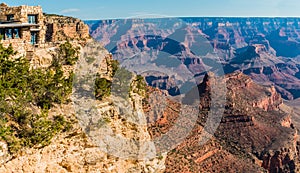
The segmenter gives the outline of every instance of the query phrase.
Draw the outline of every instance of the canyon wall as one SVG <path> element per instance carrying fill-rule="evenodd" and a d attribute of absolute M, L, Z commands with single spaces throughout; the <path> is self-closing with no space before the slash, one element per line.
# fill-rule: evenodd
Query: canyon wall
<path fill-rule="evenodd" d="M 185 68 L 191 72 L 194 76 L 201 76 L 218 61 L 223 66 L 223 70 L 226 74 L 238 71 L 242 71 L 257 82 L 264 85 L 274 85 L 277 91 L 281 94 L 283 98 L 291 100 L 299 97 L 300 82 L 299 71 L 300 39 L 299 34 L 300 22 L 300 18 L 242 18 L 200 17 L 189 18 L 134 19 L 118 20 L 84 21 L 89 26 L 91 36 L 105 45 L 106 47 L 121 63 L 125 57 L 131 57 L 137 54 L 142 54 L 146 57 L 154 57 L 153 52 L 158 52 L 157 56 L 160 60 L 153 61 L 157 66 L 162 65 L 178 67 L 178 72 Z M 180 93 L 178 90 L 180 86 L 174 91 L 175 86 L 170 84 L 173 82 L 163 81 L 161 86 L 169 86 L 169 88 L 161 88 L 167 90 L 176 95 Z M 156 81 L 157 80 L 149 81 L 150 84 Z M 167 76 L 154 76 L 157 78 Z"/>

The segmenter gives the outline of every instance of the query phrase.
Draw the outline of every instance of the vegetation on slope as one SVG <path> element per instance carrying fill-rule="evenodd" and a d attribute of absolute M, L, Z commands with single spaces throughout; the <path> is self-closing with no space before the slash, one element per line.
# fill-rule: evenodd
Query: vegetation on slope
<path fill-rule="evenodd" d="M 15 153 L 24 147 L 31 147 L 35 146 L 42 147 L 48 144 L 54 136 L 62 131 L 66 131 L 70 129 L 71 125 L 61 114 L 50 118 L 48 114 L 49 109 L 55 104 L 62 104 L 68 102 L 68 97 L 72 91 L 72 81 L 73 75 L 72 73 L 65 77 L 62 69 L 62 65 L 70 65 L 74 64 L 78 57 L 78 49 L 73 47 L 68 41 L 60 46 L 57 58 L 54 57 L 52 64 L 49 68 L 41 69 L 30 69 L 30 63 L 25 57 L 15 58 L 11 58 L 16 54 L 10 45 L 7 49 L 0 44 L 0 128 L 0 138 L 7 142 L 10 153 Z"/>
<path fill-rule="evenodd" d="M 130 92 L 136 93 L 142 96 L 145 96 L 146 90 L 146 83 L 143 77 L 140 75 L 135 76 L 129 71 L 125 68 L 120 66 L 118 61 L 110 59 L 111 60 L 106 60 L 108 65 L 111 70 L 111 76 L 112 80 L 109 80 L 105 78 L 101 78 L 100 75 L 97 75 L 95 83 L 95 93 L 96 99 L 101 100 L 106 97 L 110 96 L 113 91 L 116 96 L 119 96 L 125 99 L 126 99 L 130 96 Z"/>
<path fill-rule="evenodd" d="M 65 104 L 69 102 L 69 97 L 72 91 L 73 73 L 64 74 L 62 67 L 66 65 L 74 65 L 78 59 L 79 49 L 74 47 L 71 43 L 67 42 L 60 45 L 56 55 L 53 56 L 52 64 L 47 68 L 42 68 L 34 69 L 30 68 L 30 62 L 25 57 L 15 58 L 16 53 L 10 45 L 7 49 L 0 43 L 0 135 L 0 140 L 6 141 L 11 154 L 17 153 L 21 149 L 25 147 L 43 147 L 49 144 L 52 138 L 60 132 L 67 131 L 72 127 L 70 122 L 65 119 L 63 115 L 57 115 L 53 117 L 48 116 L 49 110 L 55 105 Z M 108 65 L 111 70 L 111 75 L 115 77 L 113 81 L 98 77 L 95 82 L 96 86 L 95 91 L 95 95 L 98 100 L 111 95 L 111 88 L 115 89 L 117 93 L 121 93 L 121 97 L 128 97 L 130 91 L 140 94 L 144 94 L 145 83 L 142 76 L 138 76 L 131 82 L 133 75 L 124 68 L 119 67 L 118 61 L 113 60 L 109 60 Z"/>

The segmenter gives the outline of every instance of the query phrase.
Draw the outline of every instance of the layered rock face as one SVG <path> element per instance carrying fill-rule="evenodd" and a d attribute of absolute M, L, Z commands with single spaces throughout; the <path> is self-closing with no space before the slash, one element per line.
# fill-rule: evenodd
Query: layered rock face
<path fill-rule="evenodd" d="M 89 30 L 88 26 L 83 23 L 84 22 L 79 19 L 73 18 L 74 17 L 69 17 L 53 15 L 46 14 L 45 17 L 44 22 L 47 28 L 46 33 L 46 41 L 49 42 L 55 42 L 69 40 L 81 40 L 81 41 L 85 40 L 89 38 Z"/>
<path fill-rule="evenodd" d="M 300 54 L 299 43 L 299 34 L 300 22 L 298 18 L 177 18 L 175 19 L 170 18 L 158 19 L 136 21 L 139 19 L 92 21 L 86 21 L 90 28 L 90 33 L 94 39 L 101 41 L 113 53 L 115 58 L 123 62 L 122 57 L 131 57 L 137 53 L 142 51 L 143 56 L 152 56 L 150 52 L 163 52 L 167 54 L 156 55 L 167 64 L 157 61 L 153 61 L 158 65 L 170 65 L 183 69 L 183 66 L 196 76 L 202 76 L 207 69 L 215 67 L 211 59 L 215 59 L 223 65 L 223 69 L 225 73 L 230 73 L 241 70 L 257 82 L 264 84 L 273 84 L 278 92 L 286 99 L 295 99 L 299 97 L 300 80 L 299 79 L 299 63 L 298 58 Z"/>
<path fill-rule="evenodd" d="M 274 84 L 277 91 L 286 99 L 291 99 L 299 97 L 298 93 L 300 81 L 297 77 L 299 72 L 299 66 L 297 61 L 292 59 L 288 59 L 274 56 L 266 51 L 266 47 L 261 45 L 253 45 L 237 50 L 235 57 L 227 62 L 224 67 L 224 71 L 227 73 L 231 73 L 237 70 L 239 70 L 248 75 L 257 82 L 264 85 Z"/>
<path fill-rule="evenodd" d="M 205 131 L 204 127 L 208 118 L 208 113 L 213 103 L 211 103 L 211 89 L 216 82 L 222 80 L 206 74 L 203 81 L 198 88 L 200 96 L 200 100 L 199 113 L 197 123 L 187 138 L 174 149 L 168 153 L 166 164 L 166 172 L 281 172 L 295 172 L 299 171 L 298 139 L 297 132 L 292 123 L 291 117 L 293 113 L 290 108 L 283 104 L 281 96 L 276 92 L 274 87 L 269 87 L 258 85 L 249 77 L 241 73 L 228 74 L 224 80 L 226 82 L 227 94 L 224 113 L 212 138 L 204 144 L 200 143 L 202 138 L 201 134 Z M 175 123 L 174 119 L 178 117 L 177 110 L 181 110 L 178 104 L 175 109 L 169 110 L 165 108 L 164 116 L 159 118 L 155 123 L 150 124 L 149 129 L 153 137 L 156 137 L 167 131 Z M 171 106 L 177 103 L 168 102 Z M 176 113 L 171 113 L 172 110 Z"/>

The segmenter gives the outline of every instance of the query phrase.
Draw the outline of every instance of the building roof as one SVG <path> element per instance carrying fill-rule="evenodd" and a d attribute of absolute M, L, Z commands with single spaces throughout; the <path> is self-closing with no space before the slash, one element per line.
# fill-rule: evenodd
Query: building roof
<path fill-rule="evenodd" d="M 38 24 L 34 24 L 24 23 L 6 23 L 4 24 L 0 24 L 0 28 L 11 28 L 24 27 L 39 26 Z"/>

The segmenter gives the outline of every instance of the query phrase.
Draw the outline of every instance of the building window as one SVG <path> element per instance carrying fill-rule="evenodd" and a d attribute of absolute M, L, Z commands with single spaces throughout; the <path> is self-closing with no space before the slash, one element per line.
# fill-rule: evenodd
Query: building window
<path fill-rule="evenodd" d="M 46 34 L 45 40 L 48 42 L 51 42 L 53 37 L 53 32 L 54 34 L 53 29 L 53 24 L 47 24 L 46 27 L 47 25 Z"/>
<path fill-rule="evenodd" d="M 38 36 L 37 32 L 31 32 L 31 44 L 33 45 L 37 44 L 37 34 Z"/>
<path fill-rule="evenodd" d="M 7 16 L 7 21 L 14 21 L 14 15 L 12 14 L 8 15 Z"/>
<path fill-rule="evenodd" d="M 28 23 L 33 24 L 37 24 L 37 15 L 28 15 Z"/>
<path fill-rule="evenodd" d="M 13 37 L 13 31 L 10 27 L 9 29 L 6 29 L 5 32 L 5 39 L 12 39 Z"/>
<path fill-rule="evenodd" d="M 79 32 L 80 30 L 80 25 L 81 24 L 77 23 L 76 28 L 76 32 Z"/>
<path fill-rule="evenodd" d="M 7 28 L 5 29 L 0 29 L 0 36 L 2 40 L 11 39 L 16 39 L 21 38 L 20 29 L 21 28 Z"/>
<path fill-rule="evenodd" d="M 6 28 L 4 29 L 0 29 L 0 39 L 4 40 L 9 39 L 16 39 L 21 38 L 21 35 L 20 28 Z"/>
<path fill-rule="evenodd" d="M 20 38 L 20 29 L 16 28 L 14 29 L 13 30 L 13 38 L 18 39 L 16 38 Z"/>

